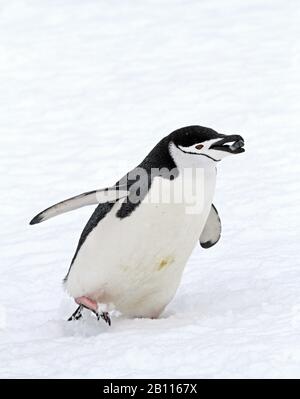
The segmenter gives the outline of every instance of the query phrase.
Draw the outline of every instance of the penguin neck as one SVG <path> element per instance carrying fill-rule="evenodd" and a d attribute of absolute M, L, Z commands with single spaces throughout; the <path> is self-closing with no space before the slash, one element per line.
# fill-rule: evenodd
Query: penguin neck
<path fill-rule="evenodd" d="M 151 151 L 146 157 L 138 166 L 145 169 L 149 172 L 154 168 L 160 169 L 164 168 L 170 170 L 170 171 L 176 168 L 176 165 L 173 158 L 170 154 L 169 149 L 169 142 L 167 137 L 163 138 Z"/>

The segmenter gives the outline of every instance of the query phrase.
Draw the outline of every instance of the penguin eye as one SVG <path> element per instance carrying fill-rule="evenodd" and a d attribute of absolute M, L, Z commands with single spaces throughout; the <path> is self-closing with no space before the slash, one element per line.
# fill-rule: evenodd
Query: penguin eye
<path fill-rule="evenodd" d="M 199 150 L 203 148 L 204 146 L 202 144 L 198 144 L 194 147 L 198 150 Z"/>

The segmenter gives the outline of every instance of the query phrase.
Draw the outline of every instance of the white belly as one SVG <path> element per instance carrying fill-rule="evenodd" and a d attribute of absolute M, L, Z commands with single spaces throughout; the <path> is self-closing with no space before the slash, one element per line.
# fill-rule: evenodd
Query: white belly
<path fill-rule="evenodd" d="M 181 184 L 178 179 L 172 181 L 155 177 L 147 197 L 133 212 L 130 216 L 120 219 L 115 216 L 122 203 L 121 201 L 115 204 L 112 209 L 98 225 L 88 236 L 81 248 L 73 264 L 66 283 L 66 288 L 69 294 L 74 297 L 85 295 L 100 303 L 111 304 L 124 315 L 135 317 L 157 317 L 173 297 L 179 284 L 185 265 L 202 232 L 211 207 L 215 184 L 215 170 L 203 176 L 202 185 L 205 190 L 204 205 L 200 212 L 190 214 L 186 202 L 176 203 L 150 202 L 149 196 L 157 198 L 155 194 L 162 191 L 166 193 L 173 189 L 175 184 Z"/>

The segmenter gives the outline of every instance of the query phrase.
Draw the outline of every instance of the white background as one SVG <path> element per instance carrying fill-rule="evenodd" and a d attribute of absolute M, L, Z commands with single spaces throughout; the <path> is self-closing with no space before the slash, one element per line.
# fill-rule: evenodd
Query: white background
<path fill-rule="evenodd" d="M 0 218 L 0 377 L 199 377 L 203 378 L 300 377 L 299 152 L 300 139 L 299 102 L 299 31 L 300 9 L 298 0 L 228 0 L 101 1 L 91 0 L 0 0 L 0 159 L 1 207 Z M 70 323 L 65 320 L 76 307 L 63 291 L 61 281 L 66 273 L 81 231 L 93 209 L 86 208 L 32 227 L 27 224 L 35 214 L 53 203 L 79 193 L 112 184 L 131 168 L 137 165 L 160 139 L 175 129 L 189 124 L 200 124 L 228 134 L 242 134 L 246 141 L 246 153 L 220 162 L 215 202 L 223 223 L 222 240 L 208 251 L 197 247 L 188 263 L 179 291 L 159 320 L 114 318 L 111 329 L 88 315 L 81 321 Z"/>

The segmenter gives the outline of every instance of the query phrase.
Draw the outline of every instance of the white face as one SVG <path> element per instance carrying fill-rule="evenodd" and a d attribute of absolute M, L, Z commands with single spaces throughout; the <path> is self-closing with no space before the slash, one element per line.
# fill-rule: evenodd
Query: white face
<path fill-rule="evenodd" d="M 196 167 L 210 165 L 214 165 L 229 155 L 234 154 L 238 154 L 244 152 L 244 141 L 242 137 L 238 135 L 220 135 L 220 137 L 211 139 L 197 143 L 197 142 L 189 146 L 182 145 L 171 142 L 169 148 L 170 153 L 178 167 Z"/>
<path fill-rule="evenodd" d="M 231 155 L 231 153 L 226 151 L 218 150 L 210 148 L 211 146 L 221 140 L 218 137 L 217 139 L 213 139 L 209 140 L 199 143 L 194 144 L 188 147 L 186 147 L 178 145 L 178 147 L 182 152 L 196 155 L 209 158 L 215 162 L 221 161 L 221 160 L 229 155 Z"/>

